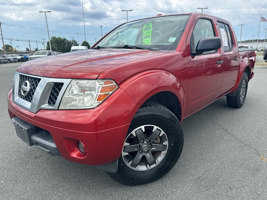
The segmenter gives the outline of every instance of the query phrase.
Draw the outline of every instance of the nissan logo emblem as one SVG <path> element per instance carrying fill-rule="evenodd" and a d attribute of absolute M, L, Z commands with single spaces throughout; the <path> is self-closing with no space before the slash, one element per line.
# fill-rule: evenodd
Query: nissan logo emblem
<path fill-rule="evenodd" d="M 26 97 L 29 93 L 31 89 L 31 85 L 29 81 L 27 80 L 26 80 L 22 83 L 21 87 L 20 92 L 22 96 Z"/>

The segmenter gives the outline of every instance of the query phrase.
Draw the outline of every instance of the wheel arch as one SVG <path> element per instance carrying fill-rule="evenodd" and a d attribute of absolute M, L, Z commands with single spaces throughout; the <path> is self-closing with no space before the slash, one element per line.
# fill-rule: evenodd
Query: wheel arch
<path fill-rule="evenodd" d="M 182 121 L 183 117 L 183 106 L 185 99 L 185 94 L 184 89 L 182 84 L 174 75 L 169 72 L 162 70 L 150 70 L 152 71 L 147 71 L 136 75 L 125 82 L 120 87 L 129 94 L 136 103 L 135 107 L 133 110 L 132 115 L 130 121 L 131 121 L 138 110 L 149 102 L 153 102 L 158 103 L 166 107 L 176 115 L 180 122 Z"/>
<path fill-rule="evenodd" d="M 163 91 L 153 95 L 149 99 L 145 101 L 141 107 L 145 106 L 151 102 L 154 102 L 162 105 L 169 109 L 179 120 L 180 122 L 182 118 L 181 114 L 182 114 L 181 108 L 181 104 L 176 95 L 171 92 L 167 91 Z"/>
<path fill-rule="evenodd" d="M 238 73 L 235 85 L 234 86 L 229 93 L 228 96 L 231 96 L 235 95 L 237 89 L 239 85 L 242 78 L 242 76 L 244 72 L 247 73 L 249 80 L 251 79 L 252 75 L 251 71 L 252 71 L 248 57 L 244 57 L 242 62 L 241 63 Z"/>

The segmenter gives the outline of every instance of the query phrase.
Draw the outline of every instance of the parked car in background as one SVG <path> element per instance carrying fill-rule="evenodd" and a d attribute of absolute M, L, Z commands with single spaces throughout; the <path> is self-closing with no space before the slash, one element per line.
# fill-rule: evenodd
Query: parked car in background
<path fill-rule="evenodd" d="M 267 48 L 265 48 L 264 50 L 263 57 L 264 61 L 265 60 L 266 63 L 267 61 Z"/>
<path fill-rule="evenodd" d="M 18 62 L 18 59 L 16 54 L 9 54 L 8 53 L 7 58 L 11 60 L 11 62 L 15 63 Z"/>
<path fill-rule="evenodd" d="M 10 61 L 5 57 L 1 55 L 0 56 L 0 64 L 7 63 Z"/>
<path fill-rule="evenodd" d="M 28 60 L 28 56 L 24 54 L 19 54 L 18 53 L 17 58 L 19 62 L 24 62 Z"/>
<path fill-rule="evenodd" d="M 40 58 L 48 56 L 55 55 L 59 54 L 59 52 L 47 50 L 38 50 L 40 51 L 36 51 L 33 55 L 29 56 L 29 60 L 33 60 L 37 58 Z"/>
<path fill-rule="evenodd" d="M 88 50 L 87 46 L 72 46 L 71 48 L 71 52 L 74 51 L 79 51 Z"/>
<path fill-rule="evenodd" d="M 16 58 L 15 56 L 11 54 L 6 54 L 8 55 L 3 55 L 3 57 L 4 57 L 9 60 L 7 61 L 10 63 L 14 63 L 18 62 L 17 56 Z"/>
<path fill-rule="evenodd" d="M 240 45 L 238 46 L 239 50 L 240 51 L 247 50 L 251 49 L 249 50 L 254 50 L 255 52 L 255 50 L 252 46 L 246 45 Z"/>

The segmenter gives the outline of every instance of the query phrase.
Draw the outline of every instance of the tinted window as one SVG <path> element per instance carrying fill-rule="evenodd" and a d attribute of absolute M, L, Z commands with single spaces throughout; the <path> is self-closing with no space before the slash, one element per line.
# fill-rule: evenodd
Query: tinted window
<path fill-rule="evenodd" d="M 231 33 L 229 25 L 225 24 L 226 29 L 229 42 L 230 48 L 231 50 L 233 47 L 233 40 L 232 33 Z"/>
<path fill-rule="evenodd" d="M 181 37 L 183 33 L 188 20 L 190 16 L 188 15 L 178 15 L 176 16 L 172 16 L 158 17 L 139 20 L 127 23 L 120 26 L 107 35 L 98 45 L 99 47 L 106 48 L 130 48 L 130 46 L 137 48 L 142 48 L 154 50 L 163 50 L 172 51 L 176 49 Z"/>
<path fill-rule="evenodd" d="M 233 46 L 233 42 L 232 35 L 230 31 L 229 25 L 227 25 L 223 23 L 219 23 L 219 27 L 221 34 L 224 50 L 225 51 L 229 51 L 231 50 Z"/>
<path fill-rule="evenodd" d="M 195 25 L 191 39 L 191 50 L 194 54 L 195 53 L 196 47 L 200 39 L 210 37 L 215 37 L 214 29 L 212 24 L 211 20 L 205 19 L 199 19 L 196 23 L 196 25 Z M 210 53 L 212 53 L 211 52 L 207 52 Z M 215 51 L 211 51 L 213 52 Z"/>

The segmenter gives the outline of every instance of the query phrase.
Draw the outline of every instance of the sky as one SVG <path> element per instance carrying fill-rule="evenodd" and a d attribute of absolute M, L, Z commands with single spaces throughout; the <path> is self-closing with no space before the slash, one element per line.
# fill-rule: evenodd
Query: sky
<path fill-rule="evenodd" d="M 240 38 L 240 24 L 244 24 L 242 30 L 242 40 L 246 40 L 251 39 L 256 40 L 258 36 L 258 29 L 261 16 L 267 19 L 267 0 L 136 0 L 132 1 L 126 0 L 0 0 L 0 21 L 2 24 L 2 28 L 5 44 L 10 44 L 18 50 L 25 50 L 29 45 L 30 40 L 31 49 L 42 49 L 48 40 L 44 13 L 38 11 L 52 11 L 47 16 L 50 36 L 63 37 L 69 40 L 74 39 L 80 44 L 86 39 L 91 45 L 101 38 L 101 25 L 103 34 L 107 33 L 113 28 L 126 21 L 126 12 L 120 11 L 130 9 L 134 11 L 129 12 L 129 21 L 141 18 L 155 16 L 158 14 L 170 14 L 194 12 L 200 12 L 199 7 L 205 7 L 204 13 L 216 16 L 227 20 L 233 25 L 238 41 Z M 260 23 L 260 31 L 259 38 L 264 39 L 267 28 L 267 22 Z M 84 33 L 82 6 L 83 4 L 85 27 L 86 36 Z M 2 43 L 0 39 L 0 47 Z"/>

